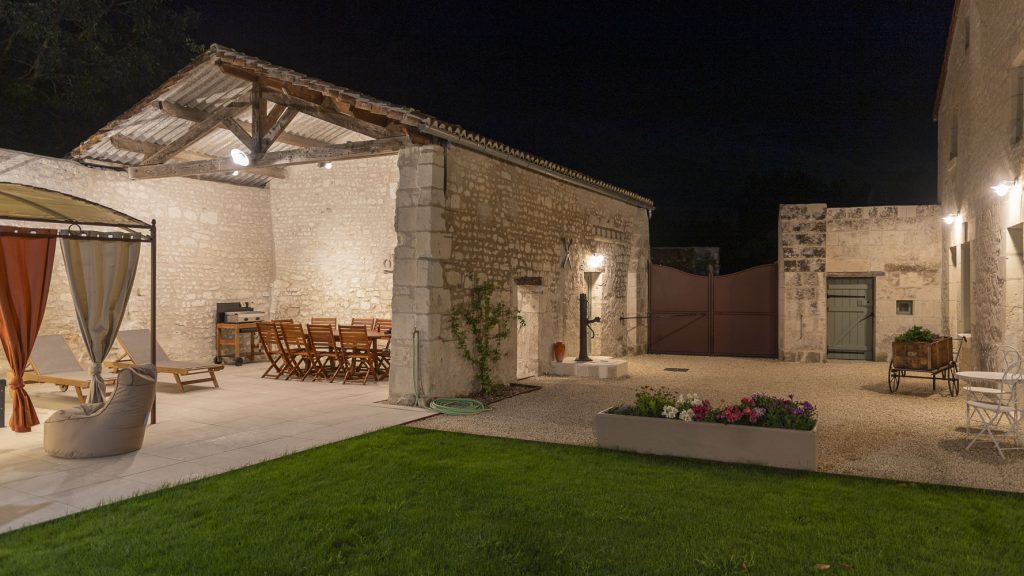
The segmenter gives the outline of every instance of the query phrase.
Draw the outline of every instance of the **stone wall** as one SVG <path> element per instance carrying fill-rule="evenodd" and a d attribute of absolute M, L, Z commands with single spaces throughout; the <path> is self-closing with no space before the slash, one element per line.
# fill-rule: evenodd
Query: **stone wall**
<path fill-rule="evenodd" d="M 269 191 L 184 178 L 130 181 L 123 172 L 85 167 L 75 162 L 0 149 L 0 180 L 52 189 L 95 201 L 145 221 L 158 220 L 157 264 L 158 340 L 171 357 L 209 362 L 215 353 L 213 344 L 215 303 L 225 301 L 250 301 L 258 310 L 269 307 L 272 272 L 272 246 L 269 231 L 270 204 Z M 41 333 L 67 335 L 81 359 L 86 358 L 68 288 L 59 246 Z M 150 278 L 149 246 L 144 244 L 123 328 L 145 328 L 149 326 Z"/>
<path fill-rule="evenodd" d="M 874 359 L 881 362 L 889 359 L 892 339 L 915 324 L 943 333 L 941 277 L 943 254 L 941 247 L 942 224 L 939 206 L 891 206 L 848 208 L 827 208 L 825 204 L 780 205 L 779 227 L 780 269 L 780 357 L 786 361 L 822 362 L 827 356 L 827 281 L 830 276 L 874 277 Z M 896 314 L 896 300 L 913 300 L 913 315 Z"/>
<path fill-rule="evenodd" d="M 473 386 L 469 365 L 460 358 L 447 326 L 450 306 L 466 296 L 471 275 L 498 283 L 500 299 L 515 306 L 516 278 L 540 278 L 540 305 L 536 315 L 540 324 L 540 373 L 550 364 L 552 343 L 561 340 L 567 344 L 567 357 L 578 353 L 578 294 L 586 290 L 584 276 L 585 256 L 594 252 L 605 255 L 605 266 L 595 285 L 594 313 L 603 317 L 593 351 L 598 354 L 619 355 L 642 352 L 646 346 L 646 323 L 619 319 L 628 312 L 647 309 L 648 216 L 645 210 L 457 146 L 446 148 L 430 146 L 402 151 L 399 162 L 401 172 L 398 196 L 394 316 L 396 333 L 393 346 L 402 348 L 417 328 L 422 350 L 429 350 L 429 357 L 419 357 L 420 394 L 428 397 L 467 393 Z M 400 353 L 392 357 L 392 398 L 412 394 L 412 358 Z M 508 339 L 508 355 L 497 368 L 498 381 L 513 381 L 516 369 L 516 338 Z M 563 239 L 571 239 L 570 262 L 563 268 Z"/>
<path fill-rule="evenodd" d="M 779 358 L 786 361 L 821 362 L 825 360 L 826 336 L 825 312 L 826 302 L 825 267 L 826 250 L 825 243 L 827 208 L 826 204 L 808 204 L 804 205 L 779 205 L 779 248 Z"/>
<path fill-rule="evenodd" d="M 976 369 L 1002 368 L 994 349 L 1003 343 L 1021 350 L 1024 345 L 1024 255 L 1021 237 L 1022 199 L 1019 185 L 1003 198 L 993 193 L 992 186 L 1004 181 L 1021 180 L 1024 166 L 1024 140 L 1017 111 L 1021 108 L 1019 81 L 1024 69 L 1024 3 L 1014 0 L 961 0 L 949 53 L 938 113 L 937 179 L 943 214 L 960 214 L 955 223 L 945 226 L 941 244 L 946 250 L 943 258 L 944 324 L 946 331 L 970 333 Z M 966 251 L 970 251 L 969 271 L 964 270 Z M 965 275 L 971 280 L 969 286 L 960 286 Z M 969 320 L 964 311 L 965 299 L 969 302 Z M 969 300 L 962 297 L 969 290 Z M 971 41 L 966 42 L 969 28 Z"/>
<path fill-rule="evenodd" d="M 874 345 L 875 361 L 888 361 L 891 354 L 891 343 L 896 336 L 916 324 L 939 333 L 946 333 L 941 321 L 941 270 L 943 254 L 941 248 L 942 221 L 939 206 L 883 206 L 854 208 L 828 208 L 826 250 L 826 275 L 873 275 L 875 280 Z M 913 315 L 896 314 L 896 300 L 909 300 L 913 302 Z"/>
<path fill-rule="evenodd" d="M 340 323 L 347 323 L 354 317 L 391 317 L 391 307 L 394 252 L 397 241 L 395 230 L 395 201 L 399 175 L 396 154 L 378 157 L 333 162 L 330 171 L 311 165 L 290 167 L 288 179 L 274 181 L 269 185 L 273 231 L 273 258 L 275 274 L 272 289 L 272 317 L 291 318 L 305 323 L 312 317 L 337 317 Z"/>

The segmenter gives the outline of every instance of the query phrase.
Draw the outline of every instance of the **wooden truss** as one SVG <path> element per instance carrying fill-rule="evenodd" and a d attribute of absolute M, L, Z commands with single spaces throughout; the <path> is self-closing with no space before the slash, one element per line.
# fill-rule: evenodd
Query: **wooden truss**
<path fill-rule="evenodd" d="M 129 176 L 134 179 L 177 177 L 202 178 L 236 171 L 279 179 L 287 178 L 286 166 L 390 154 L 413 142 L 420 143 L 423 137 L 381 115 L 356 108 L 337 99 L 304 87 L 292 86 L 279 79 L 255 75 L 249 71 L 219 62 L 221 71 L 252 83 L 249 98 L 228 103 L 213 111 L 198 109 L 166 100 L 155 102 L 154 106 L 164 115 L 193 122 L 185 132 L 169 143 L 146 142 L 118 134 L 111 137 L 110 142 L 115 148 L 144 155 L 140 165 L 128 167 Z M 300 113 L 370 138 L 365 140 L 334 144 L 287 132 L 288 127 Z M 216 129 L 231 132 L 250 157 L 249 166 L 236 165 L 230 158 L 221 158 L 193 151 L 190 146 Z M 268 152 L 272 145 L 279 142 L 297 148 Z"/>

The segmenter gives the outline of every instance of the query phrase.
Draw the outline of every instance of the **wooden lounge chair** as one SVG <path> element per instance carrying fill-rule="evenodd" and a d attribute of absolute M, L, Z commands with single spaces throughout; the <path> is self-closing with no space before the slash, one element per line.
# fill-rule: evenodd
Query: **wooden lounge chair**
<path fill-rule="evenodd" d="M 59 335 L 39 335 L 36 340 L 28 364 L 29 369 L 24 376 L 24 382 L 29 383 L 47 383 L 57 385 L 62 391 L 66 391 L 69 387 L 73 387 L 80 403 L 85 403 L 86 399 L 82 391 L 91 386 L 92 380 L 90 372 L 82 368 L 63 336 Z M 108 386 L 112 386 L 116 379 L 115 375 L 108 375 L 103 378 Z"/>
<path fill-rule="evenodd" d="M 214 372 L 223 370 L 223 365 L 198 362 L 174 361 L 169 358 L 157 342 L 156 349 L 156 366 L 157 374 L 172 374 L 180 389 L 184 393 L 184 385 L 212 382 L 215 388 L 220 388 Z M 106 362 L 107 366 L 119 370 L 131 367 L 137 364 L 148 364 L 150 359 L 150 330 L 141 329 L 139 330 L 123 330 L 118 333 L 117 340 L 123 352 L 122 356 L 112 362 Z M 184 380 L 191 376 L 201 377 Z"/>

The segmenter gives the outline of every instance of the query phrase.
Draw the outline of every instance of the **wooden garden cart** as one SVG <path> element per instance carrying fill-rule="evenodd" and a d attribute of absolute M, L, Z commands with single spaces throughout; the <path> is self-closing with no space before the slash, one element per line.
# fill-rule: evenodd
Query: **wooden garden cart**
<path fill-rule="evenodd" d="M 890 393 L 896 393 L 903 379 L 907 378 L 930 380 L 934 392 L 938 381 L 945 381 L 951 396 L 959 395 L 959 383 L 957 377 L 957 362 L 964 338 L 957 338 L 957 345 L 954 351 L 951 337 L 946 336 L 931 342 L 893 342 L 893 354 L 889 364 L 888 383 Z"/>

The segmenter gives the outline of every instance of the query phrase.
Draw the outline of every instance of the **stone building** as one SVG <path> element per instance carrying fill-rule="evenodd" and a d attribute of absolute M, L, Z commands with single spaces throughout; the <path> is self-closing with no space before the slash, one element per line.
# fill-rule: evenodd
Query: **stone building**
<path fill-rule="evenodd" d="M 920 325 L 935 331 L 942 331 L 941 279 L 942 253 L 939 247 L 943 235 L 939 206 L 888 206 L 845 208 L 830 208 L 823 204 L 780 205 L 779 224 L 779 357 L 786 361 L 822 362 L 829 358 L 887 361 L 891 353 L 890 344 L 895 336 L 914 325 Z"/>
<path fill-rule="evenodd" d="M 938 178 L 939 200 L 949 222 L 942 231 L 943 324 L 950 333 L 970 333 L 969 345 L 979 366 L 993 366 L 993 349 L 1003 343 L 1019 349 L 1024 345 L 1024 253 L 1022 199 L 1020 182 L 1024 156 L 1024 3 L 1014 0 L 960 0 L 955 5 L 934 113 L 938 128 Z"/>
<path fill-rule="evenodd" d="M 466 296 L 472 277 L 498 283 L 500 299 L 521 310 L 528 323 L 508 343 L 509 356 L 496 368 L 499 382 L 549 371 L 553 342 L 565 341 L 570 357 L 577 353 L 578 294 L 587 291 L 585 272 L 595 272 L 593 314 L 602 316 L 591 353 L 617 356 L 644 352 L 648 335 L 644 323 L 620 318 L 644 315 L 647 303 L 648 221 L 654 205 L 646 198 L 483 137 L 410 108 L 394 105 L 215 45 L 146 98 L 60 160 L 0 149 L 0 180 L 49 188 L 88 198 L 158 224 L 158 337 L 171 356 L 212 358 L 216 302 L 249 301 L 256 309 L 304 322 L 315 316 L 393 317 L 391 396 L 395 400 L 461 394 L 472 389 L 471 367 L 459 357 L 447 327 L 450 308 Z M 42 333 L 78 334 L 59 258 Z M 124 327 L 145 327 L 149 268 L 144 254 Z"/>

